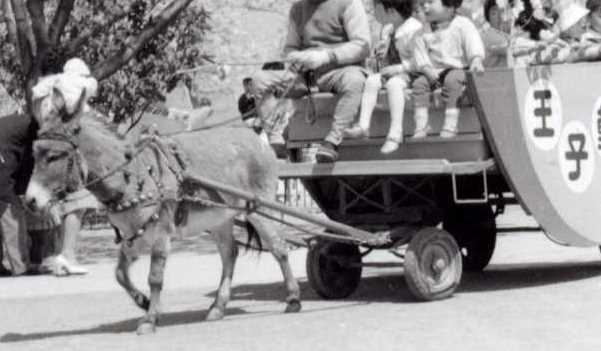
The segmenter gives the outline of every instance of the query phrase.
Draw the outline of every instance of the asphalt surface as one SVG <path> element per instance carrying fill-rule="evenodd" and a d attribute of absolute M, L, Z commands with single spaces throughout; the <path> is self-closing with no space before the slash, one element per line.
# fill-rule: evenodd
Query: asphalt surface
<path fill-rule="evenodd" d="M 538 232 L 523 232 L 499 236 L 497 249 L 490 265 L 484 273 L 464 275 L 459 289 L 453 297 L 444 301 L 416 303 L 409 293 L 396 258 L 384 251 L 367 257 L 376 267 L 365 268 L 360 288 L 348 300 L 322 301 L 308 286 L 304 267 L 305 251 L 301 249 L 291 252 L 292 267 L 301 284 L 304 310 L 297 314 L 282 314 L 284 292 L 278 267 L 269 255 L 246 254 L 239 258 L 234 279 L 233 297 L 224 320 L 216 322 L 203 322 L 219 279 L 220 265 L 218 255 L 211 253 L 176 252 L 169 260 L 163 301 L 163 314 L 157 334 L 141 336 L 135 334 L 138 319 L 142 314 L 114 282 L 112 274 L 114 263 L 112 259 L 96 260 L 87 266 L 91 272 L 88 276 L 61 278 L 45 276 L 0 279 L 0 350 L 287 350 L 556 350 L 598 350 L 601 346 L 601 257 L 598 248 L 568 248 L 555 245 Z M 136 283 L 145 290 L 148 258 L 144 257 L 134 266 L 133 275 Z M 505 225 L 531 225 L 532 221 L 515 211 L 499 219 Z"/>

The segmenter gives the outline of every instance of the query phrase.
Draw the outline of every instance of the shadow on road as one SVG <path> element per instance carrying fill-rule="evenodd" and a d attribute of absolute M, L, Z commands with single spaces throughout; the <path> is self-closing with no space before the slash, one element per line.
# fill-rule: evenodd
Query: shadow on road
<path fill-rule="evenodd" d="M 91 328 L 42 332 L 26 333 L 6 333 L 0 337 L 0 343 L 12 343 L 25 342 L 45 339 L 50 338 L 75 336 L 105 334 L 132 334 L 136 332 L 139 318 L 131 318 L 125 320 L 104 324 Z M 204 310 L 186 311 L 162 313 L 158 324 L 158 328 L 181 325 L 201 323 L 206 323 L 205 319 L 209 309 Z M 236 319 L 228 319 L 228 317 L 239 315 L 244 315 L 244 318 L 249 319 L 283 314 L 285 305 L 282 301 L 282 305 L 281 311 L 274 311 L 271 309 L 268 311 L 248 312 L 244 307 L 232 308 L 226 308 L 226 318 L 220 321 L 207 323 L 220 323 L 233 321 Z M 337 310 L 359 305 L 363 305 L 364 303 L 351 302 L 340 305 L 314 308 L 302 312 L 306 313 L 331 310 Z"/>
<path fill-rule="evenodd" d="M 458 293 L 475 293 L 518 289 L 565 283 L 594 278 L 601 276 L 601 262 L 506 264 L 491 265 L 485 272 L 464 274 Z M 357 291 L 340 304 L 324 306 L 314 306 L 310 309 L 305 309 L 301 314 L 327 310 L 340 310 L 377 302 L 415 303 L 416 301 L 409 292 L 400 267 L 397 273 L 384 273 L 376 276 L 377 271 L 370 270 L 371 275 L 364 276 Z M 81 335 L 132 333 L 136 331 L 138 319 L 127 319 L 120 321 L 104 324 L 92 328 L 30 333 L 26 334 L 14 333 L 6 333 L 0 337 L 0 343 L 12 343 L 59 337 Z M 285 290 L 282 283 L 269 283 L 265 284 L 249 284 L 232 287 L 232 299 L 241 300 L 268 301 L 272 302 L 283 300 Z M 161 315 L 160 327 L 201 323 L 208 312 L 208 309 L 165 313 Z M 241 307 L 227 309 L 226 316 L 244 315 L 250 318 L 258 318 L 282 313 L 272 311 L 250 312 Z M 303 301 L 315 301 L 322 300 L 312 289 L 307 281 L 300 281 Z M 390 268 L 389 263 L 382 266 Z M 213 297 L 214 292 L 206 296 Z M 228 322 L 227 318 L 221 322 Z"/>
<path fill-rule="evenodd" d="M 133 318 L 117 322 L 102 324 L 96 327 L 84 329 L 67 330 L 43 332 L 25 334 L 15 333 L 6 333 L 0 337 L 0 343 L 7 343 L 29 341 L 56 337 L 88 335 L 93 334 L 108 334 L 133 333 L 137 330 L 138 318 Z M 187 311 L 167 313 L 161 314 L 159 327 L 197 323 L 202 322 L 208 313 L 208 309 L 203 310 Z M 226 308 L 226 316 L 244 314 L 249 313 L 242 309 L 236 308 Z"/>
<path fill-rule="evenodd" d="M 458 292 L 465 293 L 510 290 L 565 283 L 593 278 L 601 276 L 601 262 L 568 262 L 564 263 L 497 264 L 491 266 L 483 272 L 464 273 Z M 373 271 L 371 276 L 364 275 L 358 289 L 346 300 L 366 302 L 402 302 L 407 303 L 416 302 L 415 298 L 411 295 L 403 276 L 402 268 L 399 267 L 398 272 L 375 275 L 378 271 Z M 283 284 L 277 283 L 254 284 L 235 286 L 232 291 L 232 297 L 254 300 L 267 300 L 271 301 L 282 297 L 284 293 Z M 300 282 L 303 301 L 322 300 L 313 290 L 308 282 Z M 390 264 L 384 262 L 383 267 L 390 268 Z M 214 293 L 207 295 L 214 297 Z"/>

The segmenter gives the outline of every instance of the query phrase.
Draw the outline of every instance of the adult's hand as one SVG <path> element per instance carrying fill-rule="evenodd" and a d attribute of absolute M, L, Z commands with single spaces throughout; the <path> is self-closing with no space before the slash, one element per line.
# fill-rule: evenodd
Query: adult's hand
<path fill-rule="evenodd" d="M 313 70 L 322 67 L 330 62 L 330 56 L 326 50 L 312 49 L 301 51 L 295 51 L 290 53 L 287 58 L 291 61 L 293 65 L 298 65 L 304 70 Z"/>

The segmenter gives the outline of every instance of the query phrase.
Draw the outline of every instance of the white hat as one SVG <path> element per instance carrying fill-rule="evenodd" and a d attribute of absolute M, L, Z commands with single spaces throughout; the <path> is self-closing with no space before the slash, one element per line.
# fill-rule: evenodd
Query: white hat
<path fill-rule="evenodd" d="M 580 20 L 584 17 L 587 16 L 590 11 L 589 10 L 574 2 L 573 2 L 560 9 L 559 13 L 558 26 L 561 32 L 563 32 L 567 30 L 574 25 Z"/>
<path fill-rule="evenodd" d="M 64 64 L 63 68 L 63 72 L 68 73 L 78 74 L 84 76 L 88 76 L 92 75 L 86 63 L 82 60 L 78 58 L 71 58 Z"/>

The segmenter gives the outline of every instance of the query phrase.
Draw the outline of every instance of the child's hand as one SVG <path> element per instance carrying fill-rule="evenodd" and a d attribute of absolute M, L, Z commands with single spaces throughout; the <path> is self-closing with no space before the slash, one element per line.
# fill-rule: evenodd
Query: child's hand
<path fill-rule="evenodd" d="M 438 80 L 438 75 L 432 67 L 428 66 L 429 67 L 424 67 L 422 70 L 423 74 L 427 77 L 430 83 L 431 84 L 435 84 Z"/>
<path fill-rule="evenodd" d="M 476 57 L 471 61 L 469 69 L 472 72 L 479 73 L 483 73 L 484 71 L 484 69 L 481 57 Z"/>
<path fill-rule="evenodd" d="M 382 59 L 385 57 L 387 52 L 389 48 L 389 41 L 385 40 L 380 40 L 376 45 L 374 49 L 374 53 L 377 59 Z"/>

